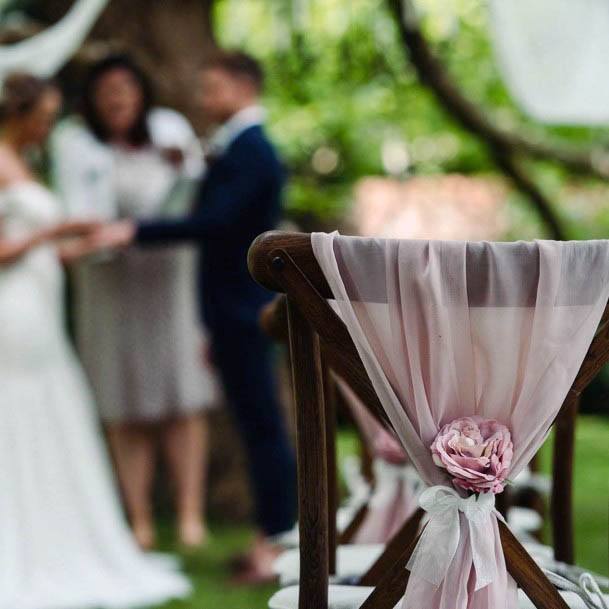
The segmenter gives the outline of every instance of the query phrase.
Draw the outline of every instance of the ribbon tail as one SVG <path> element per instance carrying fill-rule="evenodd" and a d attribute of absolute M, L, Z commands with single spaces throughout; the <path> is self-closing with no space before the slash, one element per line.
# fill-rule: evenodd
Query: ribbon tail
<path fill-rule="evenodd" d="M 422 579 L 437 587 L 441 584 L 447 573 L 450 565 L 456 553 L 460 538 L 460 527 L 458 511 L 449 509 L 433 515 L 423 531 L 406 567 L 411 571 L 412 576 Z"/>
<path fill-rule="evenodd" d="M 496 537 L 493 517 L 490 513 L 486 518 L 479 522 L 468 521 L 473 564 L 475 569 L 476 576 L 475 591 L 479 590 L 489 585 L 497 577 L 497 567 L 495 553 L 495 539 Z"/>

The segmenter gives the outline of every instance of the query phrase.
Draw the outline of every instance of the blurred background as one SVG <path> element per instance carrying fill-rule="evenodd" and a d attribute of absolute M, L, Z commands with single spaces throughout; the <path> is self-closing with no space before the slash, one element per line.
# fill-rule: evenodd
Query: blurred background
<path fill-rule="evenodd" d="M 268 129 L 291 172 L 285 203 L 286 221 L 305 231 L 339 229 L 344 232 L 401 236 L 501 240 L 545 238 L 588 239 L 609 237 L 609 125 L 582 126 L 544 125 L 519 109 L 504 84 L 490 37 L 488 5 L 483 0 L 416 0 L 419 19 L 414 34 L 403 36 L 396 15 L 396 2 L 384 0 L 111 0 L 89 37 L 58 78 L 67 98 L 67 113 L 86 64 L 112 50 L 129 50 L 152 76 L 162 104 L 183 111 L 201 133 L 207 125 L 193 105 L 192 78 L 201 60 L 217 46 L 243 48 L 262 61 L 268 76 L 264 100 L 269 112 Z M 251 504 L 244 479 L 240 448 L 225 411 L 211 412 L 212 439 L 209 504 L 212 537 L 210 547 L 183 557 L 197 590 L 192 599 L 167 605 L 166 609 L 206 608 L 257 609 L 264 607 L 273 587 L 235 588 L 229 586 L 224 562 L 248 541 Z M 578 431 L 576 464 L 577 558 L 581 565 L 606 574 L 609 562 L 607 532 L 609 489 L 609 375 L 605 371 L 587 392 Z M 5 44 L 21 40 L 60 19 L 72 3 L 68 0 L 7 0 L 3 6 L 0 41 Z M 172 518 L 161 474 L 157 486 L 157 503 L 164 523 Z M 356 451 L 353 433 L 345 426 L 341 429 L 340 448 L 343 457 Z M 545 448 L 542 463 L 547 469 L 550 450 Z M 289 413 L 288 389 L 284 387 L 284 400 Z"/>

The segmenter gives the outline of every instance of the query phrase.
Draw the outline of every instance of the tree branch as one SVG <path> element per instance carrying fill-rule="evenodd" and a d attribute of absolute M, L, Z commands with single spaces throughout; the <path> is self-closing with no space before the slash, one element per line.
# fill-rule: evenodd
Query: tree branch
<path fill-rule="evenodd" d="M 429 87 L 438 99 L 465 128 L 484 137 L 484 139 L 517 152 L 525 153 L 533 157 L 558 163 L 567 167 L 573 172 L 587 174 L 604 180 L 609 177 L 609 170 L 595 161 L 597 157 L 604 156 L 601 150 L 576 150 L 558 145 L 550 145 L 534 141 L 521 134 L 513 133 L 497 128 L 485 114 L 471 101 L 467 99 L 447 73 L 439 59 L 432 52 L 415 19 L 406 19 L 405 15 L 414 14 L 415 9 L 412 0 L 389 0 L 390 7 L 397 19 L 402 37 L 409 51 L 411 59 L 421 81 Z"/>
<path fill-rule="evenodd" d="M 553 212 L 551 204 L 515 160 L 516 153 L 524 153 L 537 158 L 559 163 L 575 172 L 588 174 L 605 179 L 608 174 L 601 172 L 592 161 L 592 154 L 550 147 L 545 145 L 534 143 L 524 137 L 498 129 L 478 107 L 464 96 L 456 84 L 447 73 L 439 59 L 434 55 L 414 18 L 415 10 L 411 0 L 388 0 L 389 6 L 396 18 L 402 40 L 409 54 L 409 58 L 414 67 L 421 82 L 430 89 L 438 101 L 453 118 L 464 128 L 481 139 L 487 146 L 491 155 L 499 169 L 510 178 L 516 187 L 529 198 L 548 227 L 553 238 L 559 240 L 565 239 L 566 234 L 557 215 Z"/>
<path fill-rule="evenodd" d="M 531 200 L 541 218 L 547 226 L 553 239 L 562 241 L 568 238 L 562 225 L 557 215 L 553 210 L 549 202 L 540 190 L 521 167 L 515 159 L 513 155 L 498 149 L 491 150 L 492 155 L 497 166 L 506 176 L 510 178 L 516 188 Z"/>

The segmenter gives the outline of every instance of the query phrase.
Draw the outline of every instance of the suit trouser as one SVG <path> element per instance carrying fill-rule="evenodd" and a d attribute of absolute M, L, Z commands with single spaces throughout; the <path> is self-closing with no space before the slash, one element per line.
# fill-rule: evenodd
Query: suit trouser
<path fill-rule="evenodd" d="M 272 345 L 255 323 L 242 321 L 228 320 L 211 327 L 213 355 L 238 429 L 245 448 L 255 503 L 257 525 L 269 536 L 283 532 L 291 528 L 296 518 L 296 469 L 294 452 L 290 444 L 277 394 L 272 363 Z"/>

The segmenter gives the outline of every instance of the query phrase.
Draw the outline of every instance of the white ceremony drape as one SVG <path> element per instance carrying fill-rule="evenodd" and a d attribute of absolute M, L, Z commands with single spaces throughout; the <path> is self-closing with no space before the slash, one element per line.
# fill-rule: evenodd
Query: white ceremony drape
<path fill-rule="evenodd" d="M 77 0 L 66 15 L 59 21 L 38 34 L 17 43 L 9 45 L 0 46 L 0 82 L 11 72 L 20 71 L 27 72 L 40 77 L 50 77 L 56 74 L 80 47 L 98 17 L 107 4 L 109 0 Z"/>
<path fill-rule="evenodd" d="M 552 124 L 594 125 L 608 123 L 609 116 L 609 2 L 601 0 L 489 0 L 490 28 L 495 52 L 503 79 L 513 98 L 525 113 L 542 122 Z"/>
<path fill-rule="evenodd" d="M 405 598 L 403 609 L 511 609 L 517 606 L 516 587 L 506 570 L 499 537 L 497 517 L 487 495 L 481 495 L 478 504 L 458 498 L 445 472 L 434 464 L 429 447 L 442 426 L 460 417 L 475 415 L 500 421 L 511 430 L 515 453 L 508 477 L 513 478 L 523 469 L 541 445 L 577 373 L 598 324 L 609 293 L 609 241 L 509 243 L 388 240 L 346 237 L 317 233 L 312 235 L 313 249 L 380 400 L 418 472 L 428 485 L 441 485 L 440 491 L 424 492 L 425 506 L 432 518 L 424 533 L 432 543 L 418 545 Z"/>

